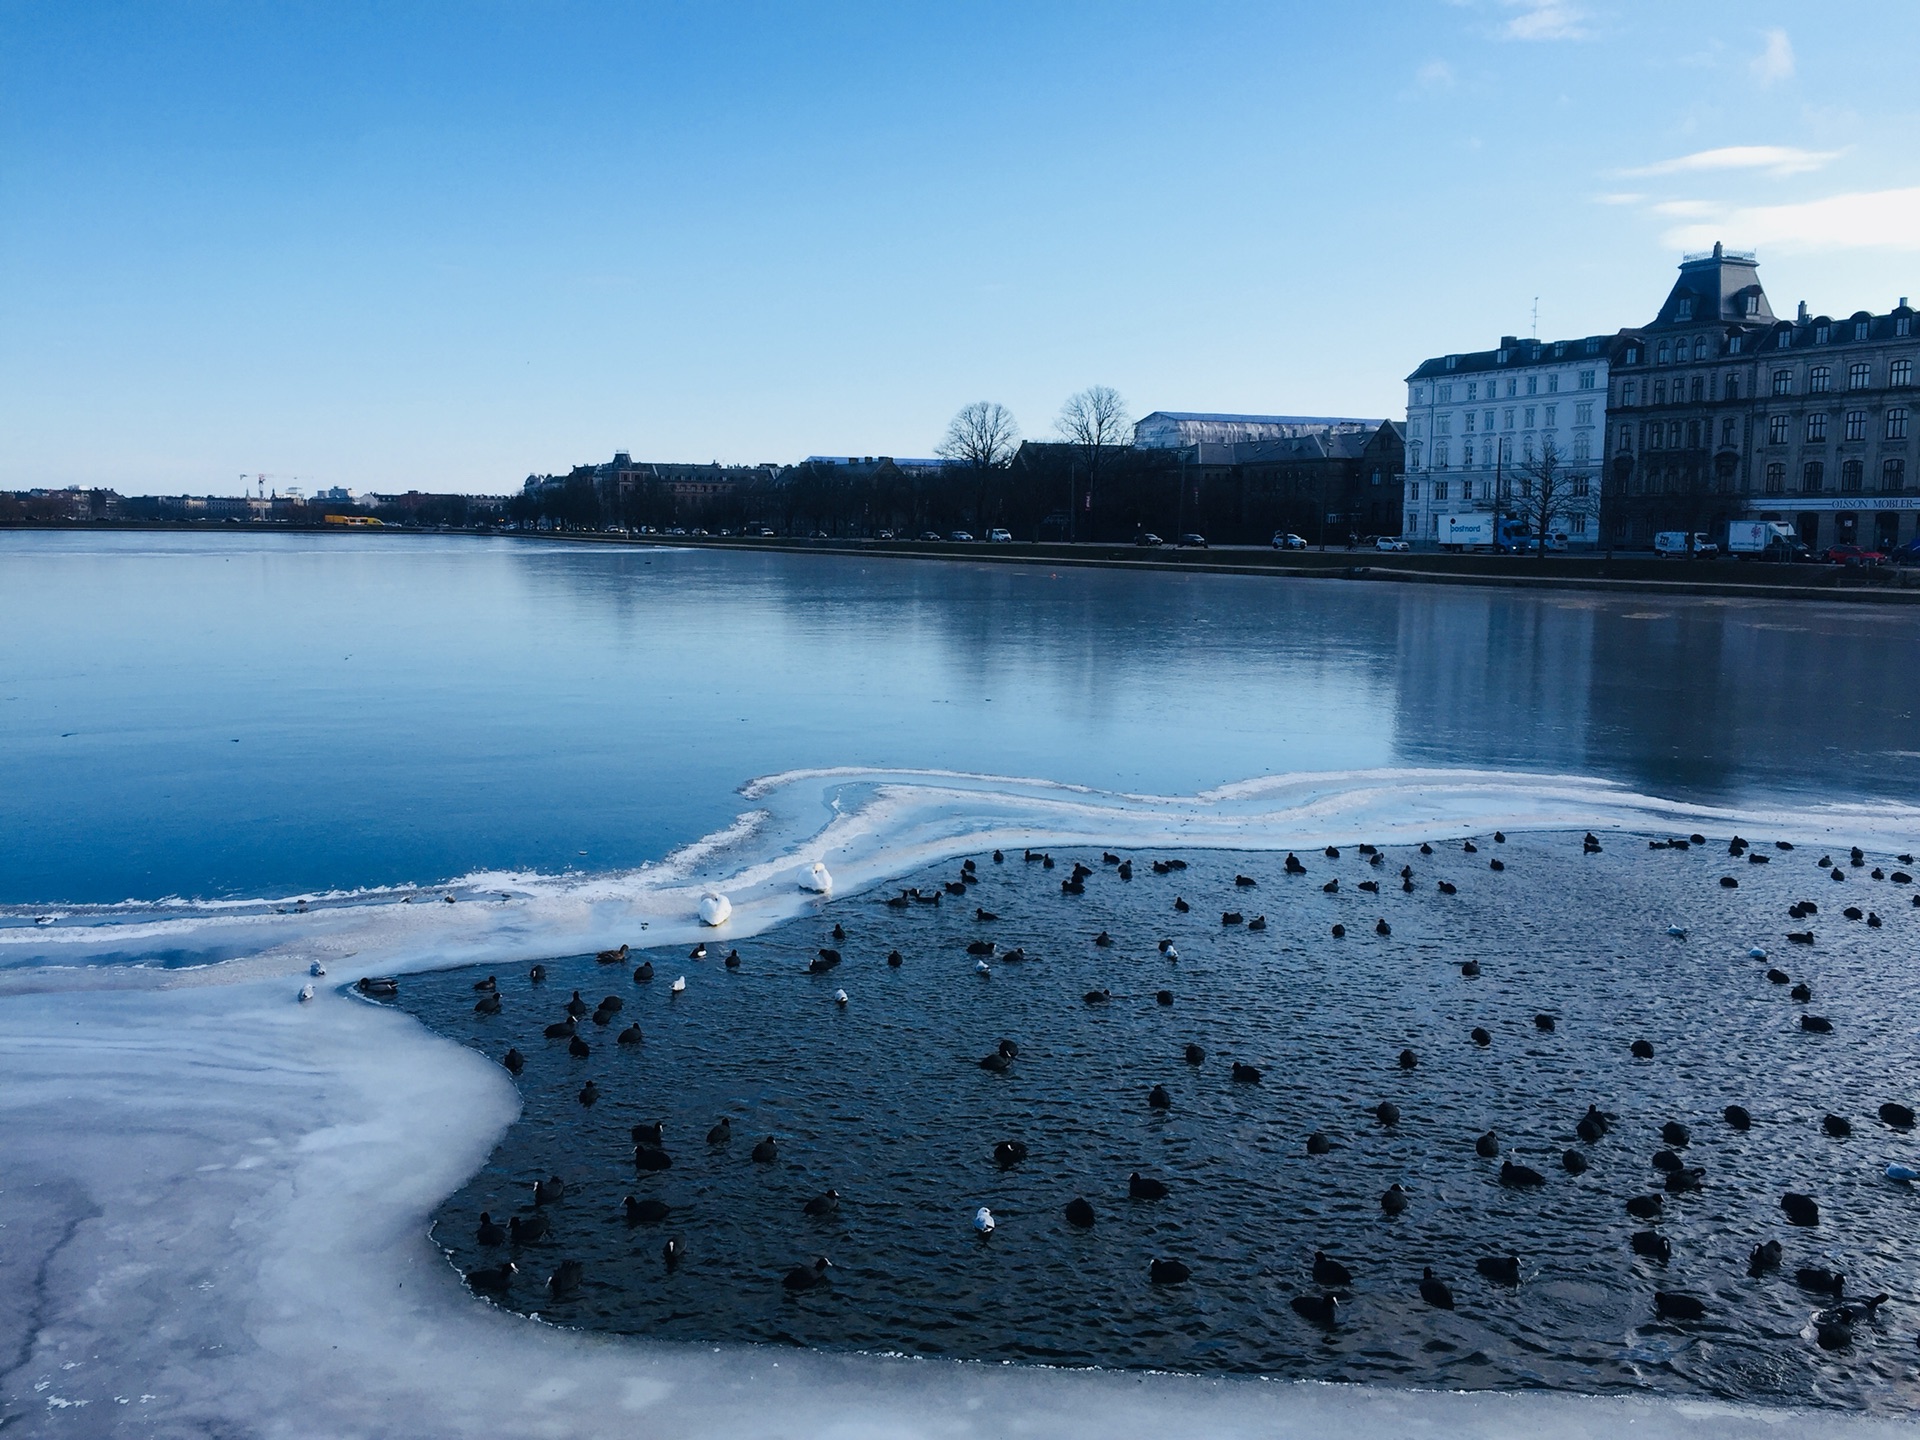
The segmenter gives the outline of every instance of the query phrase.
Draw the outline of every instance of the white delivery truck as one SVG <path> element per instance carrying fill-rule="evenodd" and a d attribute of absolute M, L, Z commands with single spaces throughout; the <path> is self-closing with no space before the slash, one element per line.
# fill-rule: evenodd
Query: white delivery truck
<path fill-rule="evenodd" d="M 1704 557 L 1719 554 L 1719 546 L 1710 540 L 1704 532 L 1667 531 L 1657 533 L 1654 538 L 1654 548 L 1656 555 L 1667 558 L 1676 558 L 1689 556 Z"/>
<path fill-rule="evenodd" d="M 1789 522 L 1761 520 L 1736 520 L 1729 522 L 1727 553 L 1742 558 L 1792 559 L 1805 550 Z"/>
<path fill-rule="evenodd" d="M 1500 542 L 1500 520 L 1490 512 L 1477 514 L 1445 515 L 1440 517 L 1436 537 L 1438 544 L 1444 549 L 1495 548 Z"/>

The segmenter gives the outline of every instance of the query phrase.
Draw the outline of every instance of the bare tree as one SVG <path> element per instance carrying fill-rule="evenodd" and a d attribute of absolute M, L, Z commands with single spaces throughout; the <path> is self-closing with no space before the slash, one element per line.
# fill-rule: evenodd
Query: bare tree
<path fill-rule="evenodd" d="M 945 436 L 935 449 L 937 455 L 979 471 L 1002 468 L 1011 458 L 1020 433 L 1014 417 L 1007 408 L 997 402 L 979 401 L 964 406 L 951 420 Z"/>
<path fill-rule="evenodd" d="M 1557 522 L 1563 520 L 1575 509 L 1572 478 L 1563 467 L 1553 439 L 1545 439 L 1538 454 L 1522 461 L 1514 470 L 1514 503 L 1530 534 L 1535 537 L 1540 558 L 1544 560 L 1548 550 L 1548 538 L 1555 530 Z"/>
<path fill-rule="evenodd" d="M 1095 385 L 1072 396 L 1064 403 L 1056 424 L 1059 434 L 1079 451 L 1080 470 L 1084 477 L 1084 505 L 1090 535 L 1093 497 L 1099 477 L 1114 455 L 1131 444 L 1131 423 L 1124 400 L 1112 387 Z M 1069 539 L 1073 538 L 1076 511 L 1082 509 L 1082 495 L 1078 486 L 1069 509 Z"/>
<path fill-rule="evenodd" d="M 990 527 L 990 495 L 996 478 L 1011 460 L 1020 433 L 1011 411 L 997 402 L 979 401 L 964 406 L 951 420 L 944 438 L 935 448 L 936 454 L 965 469 L 973 492 L 973 524 L 984 534 Z"/>

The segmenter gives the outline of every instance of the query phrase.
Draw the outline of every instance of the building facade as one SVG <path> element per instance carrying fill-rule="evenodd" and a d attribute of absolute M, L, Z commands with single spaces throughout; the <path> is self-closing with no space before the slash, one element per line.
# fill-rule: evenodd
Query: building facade
<path fill-rule="evenodd" d="M 1618 336 L 1600 335 L 1550 342 L 1506 336 L 1496 349 L 1431 358 L 1408 376 L 1404 537 L 1415 544 L 1437 544 L 1445 516 L 1491 514 L 1519 520 L 1527 518 L 1526 492 L 1551 454 L 1556 471 L 1553 528 L 1565 533 L 1570 547 L 1593 547 L 1600 538 L 1600 479 L 1607 423 L 1609 372 L 1622 341 Z"/>
<path fill-rule="evenodd" d="M 1718 541 L 1728 519 L 1787 520 L 1811 548 L 1849 542 L 1887 549 L 1914 539 L 1920 508 L 1909 441 L 1920 342 L 1906 298 L 1884 316 L 1861 310 L 1841 319 L 1809 313 L 1803 302 L 1792 322 L 1775 317 L 1758 279 L 1756 257 L 1715 246 L 1712 252 L 1683 258 L 1678 279 L 1652 324 L 1627 335 L 1613 373 L 1608 444 L 1605 529 L 1611 543 L 1643 549 L 1660 530 L 1702 531 Z"/>

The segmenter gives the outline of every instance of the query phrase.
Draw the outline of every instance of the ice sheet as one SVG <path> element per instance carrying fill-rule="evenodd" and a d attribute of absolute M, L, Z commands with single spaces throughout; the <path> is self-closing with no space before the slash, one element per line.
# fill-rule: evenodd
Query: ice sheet
<path fill-rule="evenodd" d="M 368 970 L 570 953 L 650 925 L 649 939 L 692 935 L 699 888 L 717 881 L 736 899 L 732 933 L 744 935 L 819 902 L 796 888 L 801 864 L 824 857 L 844 894 L 952 852 L 1027 843 L 1285 846 L 1433 838 L 1492 829 L 1626 826 L 1909 847 L 1920 828 L 1911 808 L 1740 815 L 1672 805 L 1594 782 L 1480 774 L 1396 772 L 1267 780 L 1186 799 L 1120 796 L 991 778 L 842 772 L 777 778 L 749 797 L 763 812 L 723 840 L 629 875 L 580 879 L 468 876 L 458 894 L 509 893 L 509 902 L 357 899 L 283 916 L 267 906 L 171 915 L 134 906 L 4 935 L 13 957 L 0 1006 L 0 1280 L 0 1405 L 24 1434 L 889 1436 L 1056 1435 L 1609 1435 L 1869 1435 L 1896 1427 L 1846 1417 L 1544 1394 L 1461 1395 L 1157 1375 L 1080 1373 L 729 1347 L 681 1347 L 593 1338 L 521 1319 L 472 1300 L 424 1233 L 429 1210 L 481 1162 L 517 1110 L 505 1073 L 400 1015 L 331 988 L 298 1005 L 296 973 L 316 954 L 332 957 L 336 984 Z M 203 947 L 242 944 L 251 957 L 190 972 L 86 964 L 135 943 Z"/>

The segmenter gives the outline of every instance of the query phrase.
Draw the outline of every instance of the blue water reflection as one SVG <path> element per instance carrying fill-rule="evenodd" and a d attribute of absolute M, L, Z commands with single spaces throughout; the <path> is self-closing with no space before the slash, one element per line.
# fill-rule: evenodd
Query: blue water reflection
<path fill-rule="evenodd" d="M 457 537 L 65 534 L 0 535 L 0 901 L 257 894 L 443 878 L 487 866 L 604 869 L 655 857 L 730 820 L 746 778 L 799 766 L 946 766 L 1166 794 L 1279 771 L 1411 763 L 1583 771 L 1680 798 L 1743 802 L 1773 796 L 1914 797 L 1920 769 L 1912 693 L 1920 613 L 1864 606 L 1675 600 L 1497 590 L 554 545 Z"/>

